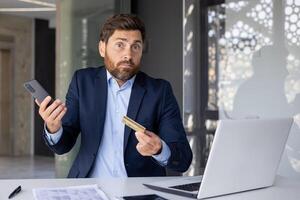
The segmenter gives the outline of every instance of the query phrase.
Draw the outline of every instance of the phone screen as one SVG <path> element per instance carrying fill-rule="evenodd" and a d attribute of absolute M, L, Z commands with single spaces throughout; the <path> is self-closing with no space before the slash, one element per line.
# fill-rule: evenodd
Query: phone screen
<path fill-rule="evenodd" d="M 126 196 L 122 197 L 123 199 L 128 200 L 168 200 L 164 198 L 155 194 L 150 194 L 148 195 L 144 195 L 130 196 Z"/>

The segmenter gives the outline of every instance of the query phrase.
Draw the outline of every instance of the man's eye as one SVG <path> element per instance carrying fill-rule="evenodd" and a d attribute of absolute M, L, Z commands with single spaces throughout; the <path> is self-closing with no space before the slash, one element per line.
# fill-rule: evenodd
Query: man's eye
<path fill-rule="evenodd" d="M 118 43 L 117 42 L 116 47 L 121 48 L 124 46 L 122 43 Z"/>
<path fill-rule="evenodd" d="M 132 49 L 133 47 L 133 50 L 137 51 L 141 49 L 141 46 L 137 44 L 135 45 L 133 45 Z"/>

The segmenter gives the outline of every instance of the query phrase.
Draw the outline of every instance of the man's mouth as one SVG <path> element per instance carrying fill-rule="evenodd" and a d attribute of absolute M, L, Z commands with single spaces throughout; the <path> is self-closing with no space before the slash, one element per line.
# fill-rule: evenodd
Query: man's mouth
<path fill-rule="evenodd" d="M 118 65 L 124 68 L 133 68 L 134 66 L 132 63 L 124 62 L 123 62 Z"/>
<path fill-rule="evenodd" d="M 122 64 L 119 66 L 128 67 L 132 67 L 132 65 L 130 64 L 124 64 L 126 63 Z"/>

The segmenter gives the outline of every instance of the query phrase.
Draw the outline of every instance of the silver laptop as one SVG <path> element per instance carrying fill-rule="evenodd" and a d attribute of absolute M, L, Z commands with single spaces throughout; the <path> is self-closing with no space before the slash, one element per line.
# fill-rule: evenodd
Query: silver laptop
<path fill-rule="evenodd" d="M 293 118 L 285 118 L 283 119 L 256 119 L 234 120 L 228 120 L 220 121 L 217 128 L 209 157 L 203 176 L 189 177 L 169 179 L 165 181 L 143 184 L 148 187 L 157 190 L 200 199 L 219 196 L 229 194 L 256 189 L 272 186 L 274 181 L 279 163 L 293 122 Z"/>

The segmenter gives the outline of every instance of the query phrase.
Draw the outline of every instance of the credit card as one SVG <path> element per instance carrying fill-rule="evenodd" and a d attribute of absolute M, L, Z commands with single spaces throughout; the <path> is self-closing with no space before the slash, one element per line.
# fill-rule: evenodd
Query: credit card
<path fill-rule="evenodd" d="M 126 116 L 124 116 L 122 120 L 123 123 L 132 129 L 137 132 L 145 132 L 146 128 L 133 120 Z"/>

